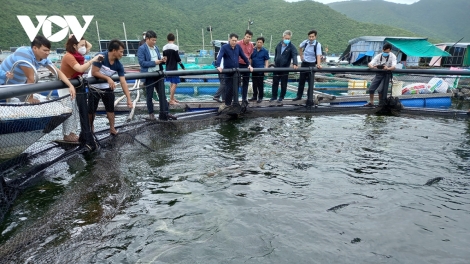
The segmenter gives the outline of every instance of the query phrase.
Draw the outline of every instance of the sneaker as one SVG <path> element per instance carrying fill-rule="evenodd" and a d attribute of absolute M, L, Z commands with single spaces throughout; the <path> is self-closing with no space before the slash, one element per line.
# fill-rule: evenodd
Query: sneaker
<path fill-rule="evenodd" d="M 370 102 L 367 103 L 362 106 L 367 107 L 374 107 L 374 104 Z"/>
<path fill-rule="evenodd" d="M 220 112 L 224 110 L 224 109 L 228 107 L 225 103 L 223 105 L 222 103 L 219 107 L 218 112 Z"/>
<path fill-rule="evenodd" d="M 301 97 L 297 97 L 292 100 L 293 101 L 297 101 L 303 99 Z"/>
<path fill-rule="evenodd" d="M 149 114 L 149 115 L 148 119 L 151 120 L 155 120 L 155 118 L 154 114 Z"/>
<path fill-rule="evenodd" d="M 256 101 L 256 99 L 257 98 L 253 97 L 249 99 L 247 100 L 249 101 Z"/>
<path fill-rule="evenodd" d="M 279 103 L 281 103 L 283 100 L 283 98 L 280 98 L 276 101 Z"/>
<path fill-rule="evenodd" d="M 278 100 L 275 98 L 272 98 L 268 101 L 271 102 Z"/>
<path fill-rule="evenodd" d="M 246 100 L 244 100 L 241 102 L 247 105 L 250 103 Z"/>
<path fill-rule="evenodd" d="M 219 98 L 215 97 L 213 97 L 213 100 L 217 101 L 218 103 L 222 103 L 222 102 Z"/>
<path fill-rule="evenodd" d="M 256 101 L 258 102 L 256 103 L 261 103 L 262 101 L 262 99 L 260 99 Z"/>

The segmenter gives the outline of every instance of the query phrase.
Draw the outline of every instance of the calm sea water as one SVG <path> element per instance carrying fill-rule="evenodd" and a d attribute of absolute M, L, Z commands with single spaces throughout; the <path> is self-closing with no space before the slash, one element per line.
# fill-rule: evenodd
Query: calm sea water
<path fill-rule="evenodd" d="M 29 258 L 38 262 L 75 263 L 469 263 L 470 259 L 470 123 L 466 121 L 411 117 L 381 117 L 365 115 L 341 115 L 337 116 L 309 117 L 257 118 L 220 123 L 184 133 L 169 133 L 161 135 L 145 131 L 135 137 L 140 143 L 131 140 L 114 145 L 104 149 L 94 158 L 78 158 L 57 164 L 43 174 L 44 181 L 22 194 L 1 227 L 3 247 L 8 248 L 18 241 L 26 241 L 35 232 L 44 236 L 39 242 L 18 252 L 20 259 Z M 44 226 L 53 231 L 40 233 Z"/>

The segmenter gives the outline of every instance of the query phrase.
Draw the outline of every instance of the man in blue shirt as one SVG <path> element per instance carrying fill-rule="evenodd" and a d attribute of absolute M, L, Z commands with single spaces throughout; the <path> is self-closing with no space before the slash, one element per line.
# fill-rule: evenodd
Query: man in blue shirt
<path fill-rule="evenodd" d="M 0 65 L 0 71 L 9 72 L 15 63 L 19 61 L 25 61 L 18 64 L 12 73 L 13 74 L 12 79 L 8 79 L 8 84 L 14 84 L 35 83 L 35 70 L 30 66 L 32 66 L 37 70 L 42 66 L 48 68 L 53 74 L 56 70 L 59 79 L 63 81 L 69 88 L 69 92 L 72 99 L 75 97 L 75 89 L 66 76 L 47 58 L 50 53 L 51 43 L 43 36 L 37 35 L 31 43 L 31 47 L 20 47 L 12 54 L 7 57 Z M 7 76 L 0 75 L 0 84 L 5 84 Z M 29 96 L 28 102 L 33 103 L 39 103 L 39 101 L 31 96 Z"/>
<path fill-rule="evenodd" d="M 265 41 L 264 37 L 258 37 L 257 40 L 256 46 L 251 56 L 251 59 L 253 68 L 268 68 L 269 58 L 269 53 L 263 46 Z M 264 72 L 253 72 L 252 75 L 253 93 L 253 97 L 249 101 L 257 101 L 257 103 L 261 103 L 264 95 Z"/>
<path fill-rule="evenodd" d="M 0 70 L 0 85 L 4 84 L 4 83 L 7 78 L 9 79 L 13 79 L 14 77 L 14 75 L 8 71 L 6 72 L 1 69 Z"/>
<path fill-rule="evenodd" d="M 239 58 L 241 57 L 248 66 L 248 68 L 252 73 L 253 69 L 249 60 L 245 55 L 243 51 L 239 45 L 237 45 L 238 35 L 232 32 L 229 37 L 229 45 L 223 45 L 220 50 L 217 58 L 216 65 L 218 71 L 221 72 L 224 70 L 219 66 L 223 57 L 224 61 L 224 68 L 226 69 L 239 68 Z M 233 77 L 234 73 L 228 73 L 224 75 L 225 87 L 225 105 L 226 107 L 231 105 L 233 100 Z"/>
<path fill-rule="evenodd" d="M 107 52 L 102 53 L 104 57 L 103 61 L 93 62 L 91 72 L 92 76 L 99 79 L 103 79 L 107 81 L 107 83 L 94 84 L 89 97 L 89 117 L 92 131 L 94 131 L 93 123 L 95 118 L 97 108 L 100 99 L 103 101 L 110 127 L 110 134 L 114 136 L 118 134 L 115 128 L 115 123 L 114 104 L 115 96 L 113 91 L 116 87 L 116 83 L 110 77 L 116 73 L 118 74 L 120 83 L 123 91 L 127 98 L 127 106 L 132 109 L 132 102 L 126 80 L 124 76 L 124 68 L 118 59 L 122 58 L 124 50 L 124 45 L 121 41 L 114 39 L 110 41 Z"/>
<path fill-rule="evenodd" d="M 308 32 L 308 39 L 303 41 L 299 46 L 299 53 L 301 61 L 301 67 L 316 67 L 321 70 L 321 61 L 322 51 L 321 44 L 316 40 L 317 32 L 316 30 L 312 30 Z M 301 72 L 299 79 L 298 90 L 296 98 L 292 100 L 294 101 L 301 100 L 304 91 L 305 83 L 309 74 L 308 72 Z"/>

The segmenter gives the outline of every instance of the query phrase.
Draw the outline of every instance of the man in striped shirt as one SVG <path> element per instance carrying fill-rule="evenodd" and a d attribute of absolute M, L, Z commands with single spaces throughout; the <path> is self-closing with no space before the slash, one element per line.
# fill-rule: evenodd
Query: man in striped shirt
<path fill-rule="evenodd" d="M 51 44 L 44 36 L 37 35 L 31 43 L 31 47 L 20 47 L 12 54 L 7 57 L 0 65 L 0 70 L 7 72 L 11 70 L 13 66 L 13 64 L 19 61 L 25 61 L 18 64 L 13 71 L 13 79 L 8 79 L 8 83 L 6 83 L 6 78 L 0 76 L 0 83 L 4 84 L 14 84 L 35 83 L 35 71 L 42 66 L 47 68 L 52 72 L 57 71 L 59 79 L 63 81 L 69 88 L 70 95 L 72 99 L 75 97 L 75 89 L 66 76 L 47 58 L 50 52 Z M 39 103 L 39 101 L 30 96 L 28 100 L 29 103 Z M 35 70 L 31 66 L 35 67 Z"/>

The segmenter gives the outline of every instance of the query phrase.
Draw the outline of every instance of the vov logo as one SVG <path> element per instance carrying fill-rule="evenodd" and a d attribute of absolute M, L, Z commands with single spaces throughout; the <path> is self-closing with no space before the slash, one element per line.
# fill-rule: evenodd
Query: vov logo
<path fill-rule="evenodd" d="M 37 15 L 38 25 L 36 26 L 34 25 L 29 16 L 22 15 L 18 15 L 17 17 L 30 40 L 32 42 L 42 26 L 43 35 L 50 41 L 53 42 L 59 42 L 68 37 L 69 28 L 78 41 L 83 37 L 83 36 L 94 16 L 82 16 L 86 24 L 82 27 L 78 20 L 75 16 L 65 16 L 61 17 L 56 15 L 47 17 L 43 15 Z M 53 23 L 63 29 L 52 35 L 52 23 Z"/>

